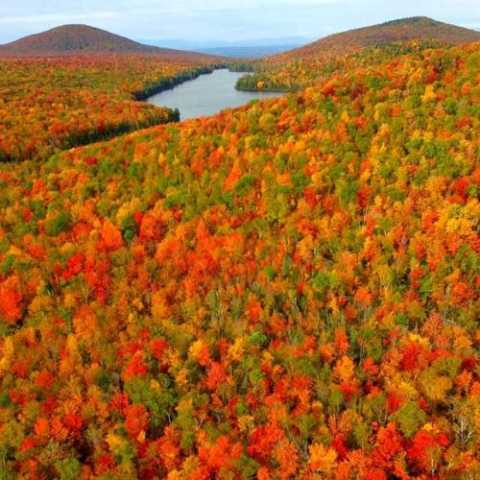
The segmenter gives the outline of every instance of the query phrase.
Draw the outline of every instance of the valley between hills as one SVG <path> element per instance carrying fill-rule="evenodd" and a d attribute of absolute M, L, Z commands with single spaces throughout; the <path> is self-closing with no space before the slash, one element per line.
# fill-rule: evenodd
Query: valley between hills
<path fill-rule="evenodd" d="M 303 480 L 465 480 L 480 478 L 480 134 L 480 32 L 416 16 L 334 35 L 295 50 L 251 61 L 148 46 L 92 27 L 71 24 L 0 46 L 0 479 Z M 179 122 L 179 111 L 146 103 L 146 98 L 219 68 L 245 72 L 236 85 L 239 91 L 279 92 L 283 95 Z"/>

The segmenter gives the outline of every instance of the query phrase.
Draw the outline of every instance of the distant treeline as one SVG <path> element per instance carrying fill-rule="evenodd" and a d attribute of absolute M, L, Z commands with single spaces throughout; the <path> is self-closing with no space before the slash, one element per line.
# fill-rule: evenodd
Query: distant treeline
<path fill-rule="evenodd" d="M 229 64 L 228 67 L 231 72 L 240 72 L 238 73 L 254 72 L 256 71 L 256 67 L 253 63 L 239 62 L 241 63 L 237 63 Z"/>
<path fill-rule="evenodd" d="M 236 85 L 236 89 L 240 91 L 250 91 L 281 92 L 286 92 L 293 91 L 296 89 L 281 84 L 274 81 L 270 78 L 264 74 L 260 73 L 255 73 L 253 74 L 249 74 L 242 77 L 237 81 Z"/>

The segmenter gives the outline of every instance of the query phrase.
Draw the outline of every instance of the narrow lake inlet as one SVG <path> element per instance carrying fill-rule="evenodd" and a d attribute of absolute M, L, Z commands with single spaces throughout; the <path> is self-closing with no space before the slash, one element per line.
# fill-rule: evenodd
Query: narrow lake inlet
<path fill-rule="evenodd" d="M 227 69 L 220 69 L 208 74 L 202 75 L 194 80 L 188 81 L 167 91 L 162 92 L 149 98 L 148 102 L 155 105 L 179 109 L 181 120 L 213 115 L 225 109 L 238 107 L 247 104 L 250 100 L 278 97 L 281 93 L 263 92 L 243 92 L 235 89 L 236 82 L 245 73 L 232 72 Z"/>

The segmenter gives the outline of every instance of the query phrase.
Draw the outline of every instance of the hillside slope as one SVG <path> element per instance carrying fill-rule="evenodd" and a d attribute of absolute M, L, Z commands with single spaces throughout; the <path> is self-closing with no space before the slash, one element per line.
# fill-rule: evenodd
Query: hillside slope
<path fill-rule="evenodd" d="M 323 53 L 341 52 L 345 50 L 377 46 L 391 43 L 415 40 L 431 40 L 454 45 L 480 41 L 480 32 L 437 21 L 427 17 L 414 17 L 391 21 L 377 25 L 365 27 L 331 35 L 300 48 L 288 52 L 284 55 L 297 58 L 313 56 Z"/>
<path fill-rule="evenodd" d="M 265 58 L 255 65 L 256 74 L 244 76 L 236 85 L 239 90 L 253 91 L 257 90 L 288 91 L 301 89 L 344 69 L 357 61 L 356 57 L 360 55 L 366 63 L 376 63 L 376 58 L 384 58 L 386 53 L 393 59 L 397 56 L 416 51 L 475 42 L 480 40 L 480 32 L 444 23 L 425 17 L 414 17 L 391 21 L 386 23 L 357 29 L 328 36 L 315 42 L 293 50 Z"/>
<path fill-rule="evenodd" d="M 136 101 L 194 78 L 203 73 L 211 72 L 213 65 L 202 65 L 196 57 L 183 56 L 167 61 L 163 55 L 115 54 L 91 54 L 9 59 L 0 59 L 0 161 L 20 161 L 30 157 L 40 161 L 45 160 L 57 150 L 68 148 L 124 132 L 176 119 L 176 115 L 166 109 L 158 108 L 145 102 Z"/>
<path fill-rule="evenodd" d="M 177 50 L 160 48 L 139 43 L 122 36 L 111 33 L 104 30 L 86 25 L 64 25 L 52 29 L 48 31 L 28 36 L 4 45 L 0 45 L 0 55 L 19 56 L 68 55 L 82 53 L 121 53 L 154 54 L 173 57 L 185 55 L 188 52 Z M 192 56 L 196 54 L 189 52 Z"/>
<path fill-rule="evenodd" d="M 5 478 L 117 479 L 400 480 L 464 480 L 477 478 L 480 470 L 480 140 L 480 45 L 419 51 L 352 69 L 296 94 L 227 111 L 214 117 L 168 125 L 56 155 L 47 162 L 26 162 L 0 167 L 0 462 Z"/>

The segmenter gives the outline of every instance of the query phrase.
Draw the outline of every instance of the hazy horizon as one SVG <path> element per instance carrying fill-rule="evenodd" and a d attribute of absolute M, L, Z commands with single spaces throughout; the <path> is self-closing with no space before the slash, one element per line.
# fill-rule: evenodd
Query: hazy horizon
<path fill-rule="evenodd" d="M 75 2 L 63 0 L 44 0 L 39 7 L 38 0 L 20 0 L 18 4 L 0 5 L 0 43 L 5 43 L 64 24 L 82 23 L 108 30 L 115 33 L 145 42 L 178 41 L 215 46 L 249 43 L 269 39 L 273 45 L 277 39 L 281 43 L 286 37 L 310 40 L 322 37 L 336 32 L 379 23 L 398 18 L 416 16 L 428 16 L 438 20 L 470 28 L 480 29 L 480 2 L 475 0 L 405 0 L 399 5 L 385 5 L 384 0 L 245 0 L 240 4 L 224 0 L 178 0 L 173 4 L 164 0 L 79 0 Z"/>

